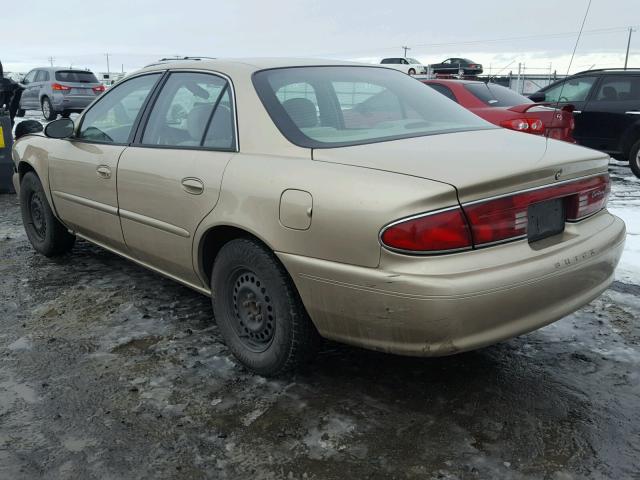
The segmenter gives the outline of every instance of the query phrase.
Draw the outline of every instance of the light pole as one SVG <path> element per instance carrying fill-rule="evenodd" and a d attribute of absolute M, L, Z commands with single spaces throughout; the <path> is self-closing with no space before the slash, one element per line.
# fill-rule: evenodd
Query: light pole
<path fill-rule="evenodd" d="M 110 72 L 109 59 L 109 54 L 107 53 L 105 53 L 107 64 L 107 74 L 108 76 Z"/>
<path fill-rule="evenodd" d="M 627 44 L 625 59 L 624 68 L 626 71 L 627 67 L 629 54 L 631 38 L 632 34 L 635 30 L 631 27 L 629 27 L 628 43 Z"/>

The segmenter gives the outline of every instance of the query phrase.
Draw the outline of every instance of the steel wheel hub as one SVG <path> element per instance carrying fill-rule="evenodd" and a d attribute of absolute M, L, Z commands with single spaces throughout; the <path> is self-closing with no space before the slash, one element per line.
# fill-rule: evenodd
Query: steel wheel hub
<path fill-rule="evenodd" d="M 234 317 L 234 329 L 243 343 L 252 350 L 257 352 L 264 351 L 272 342 L 275 330 L 275 314 L 271 298 L 268 294 L 266 287 L 256 274 L 247 270 L 243 270 L 236 275 L 233 287 L 232 298 Z"/>
<path fill-rule="evenodd" d="M 44 214 L 44 207 L 42 203 L 42 200 L 38 194 L 34 194 L 31 198 L 30 203 L 30 208 L 31 218 L 35 232 L 42 239 L 44 239 L 46 232 L 46 220 Z"/>

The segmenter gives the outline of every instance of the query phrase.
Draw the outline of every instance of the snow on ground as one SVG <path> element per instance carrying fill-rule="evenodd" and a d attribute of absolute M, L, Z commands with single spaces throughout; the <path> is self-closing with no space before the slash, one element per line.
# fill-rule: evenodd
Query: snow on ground
<path fill-rule="evenodd" d="M 610 211 L 624 220 L 627 228 L 627 235 L 624 252 L 616 273 L 616 279 L 624 283 L 640 285 L 640 179 L 635 177 L 631 172 L 626 162 L 620 162 L 613 160 L 610 169 L 612 181 L 612 190 L 608 206 Z"/>

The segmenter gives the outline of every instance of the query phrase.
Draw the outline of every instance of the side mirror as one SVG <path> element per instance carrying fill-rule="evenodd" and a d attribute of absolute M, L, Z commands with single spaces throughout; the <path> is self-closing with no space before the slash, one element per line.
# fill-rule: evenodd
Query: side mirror
<path fill-rule="evenodd" d="M 535 92 L 529 96 L 529 99 L 537 103 L 543 102 L 546 100 L 546 96 L 544 92 Z"/>
<path fill-rule="evenodd" d="M 20 138 L 25 135 L 38 133 L 43 131 L 43 127 L 41 123 L 35 120 L 25 120 L 16 125 L 15 130 L 15 138 L 16 140 Z"/>
<path fill-rule="evenodd" d="M 62 119 L 55 120 L 47 124 L 44 130 L 45 135 L 50 138 L 62 139 L 71 137 L 74 133 L 75 127 L 74 123 L 71 119 L 67 118 L 60 118 Z"/>

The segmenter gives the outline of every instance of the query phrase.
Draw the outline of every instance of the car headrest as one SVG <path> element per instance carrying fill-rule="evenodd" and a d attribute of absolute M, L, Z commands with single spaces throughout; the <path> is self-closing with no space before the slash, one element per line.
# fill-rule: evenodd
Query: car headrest
<path fill-rule="evenodd" d="M 205 103 L 195 104 L 194 106 L 187 116 L 186 123 L 188 133 L 192 140 L 200 142 L 207 122 L 211 113 L 213 106 L 212 104 Z"/>
<path fill-rule="evenodd" d="M 605 86 L 602 91 L 603 98 L 607 100 L 617 100 L 617 92 L 615 88 L 611 86 Z"/>
<path fill-rule="evenodd" d="M 286 100 L 281 104 L 293 122 L 300 128 L 306 128 L 315 127 L 318 123 L 318 119 L 316 107 L 311 100 L 304 98 L 294 98 Z"/>

